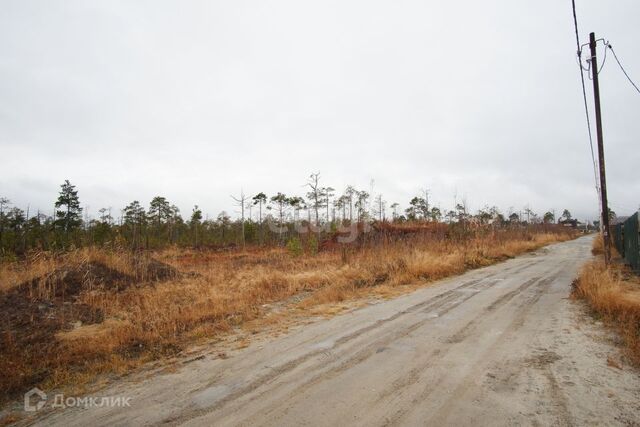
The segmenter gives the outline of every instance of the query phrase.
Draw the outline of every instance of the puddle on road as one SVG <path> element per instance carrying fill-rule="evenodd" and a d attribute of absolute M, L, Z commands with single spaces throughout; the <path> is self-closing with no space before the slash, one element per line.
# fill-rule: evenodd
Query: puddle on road
<path fill-rule="evenodd" d="M 327 341 L 323 341 L 313 344 L 310 348 L 322 350 L 327 350 L 333 348 L 335 344 L 335 341 L 331 340 L 325 340 Z"/>
<path fill-rule="evenodd" d="M 198 407 L 203 408 L 209 407 L 213 405 L 221 399 L 226 396 L 232 391 L 232 387 L 224 385 L 220 385 L 216 386 L 210 387 L 198 393 L 193 399 L 193 401 Z"/>

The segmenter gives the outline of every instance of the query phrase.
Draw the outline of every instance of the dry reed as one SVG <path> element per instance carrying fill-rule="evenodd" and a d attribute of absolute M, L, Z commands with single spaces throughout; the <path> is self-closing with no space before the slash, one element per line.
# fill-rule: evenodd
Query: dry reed
<path fill-rule="evenodd" d="M 79 392 L 102 374 L 123 374 L 148 361 L 176 355 L 192 344 L 217 338 L 249 322 L 269 324 L 276 320 L 267 320 L 269 304 L 286 302 L 296 295 L 296 307 L 300 311 L 371 295 L 393 295 L 413 289 L 416 283 L 422 284 L 500 261 L 554 242 L 570 239 L 573 233 L 559 231 L 486 233 L 470 239 L 406 238 L 347 250 L 326 250 L 314 255 L 292 256 L 283 249 L 248 248 L 245 252 L 216 252 L 173 248 L 153 253 L 134 254 L 124 251 L 85 248 L 64 254 L 35 254 L 25 262 L 0 265 L 0 300 L 3 326 L 0 330 L 0 401 L 5 401 L 36 385 L 49 389 L 70 386 Z"/>

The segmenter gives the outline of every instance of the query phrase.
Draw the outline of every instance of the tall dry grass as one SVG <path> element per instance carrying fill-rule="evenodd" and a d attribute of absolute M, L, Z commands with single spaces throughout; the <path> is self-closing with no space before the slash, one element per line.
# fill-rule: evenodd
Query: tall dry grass
<path fill-rule="evenodd" d="M 626 352 L 633 363 L 640 365 L 640 279 L 632 273 L 622 264 L 612 264 L 608 267 L 604 264 L 603 260 L 599 259 L 588 263 L 582 269 L 575 283 L 574 296 L 586 300 L 596 313 L 610 326 L 616 330 L 624 341 Z"/>
<path fill-rule="evenodd" d="M 592 254 L 596 256 L 605 254 L 604 253 L 604 243 L 602 234 L 599 233 L 594 239 L 592 245 L 592 251 L 591 249 Z"/>
<path fill-rule="evenodd" d="M 379 242 L 364 247 L 325 251 L 314 255 L 292 256 L 284 249 L 263 249 L 249 248 L 243 252 L 222 252 L 187 250 L 174 248 L 152 253 L 134 254 L 130 252 L 87 248 L 60 255 L 38 254 L 21 263 L 0 265 L 0 302 L 18 302 L 18 298 L 25 298 L 24 307 L 11 310 L 0 332 L 0 400 L 6 400 L 35 385 L 49 389 L 71 385 L 77 388 L 106 373 L 124 373 L 148 361 L 177 354 L 192 344 L 222 336 L 250 321 L 259 324 L 265 317 L 271 303 L 280 303 L 298 296 L 297 309 L 304 310 L 374 294 L 387 295 L 409 290 L 417 283 L 423 284 L 505 259 L 542 246 L 574 237 L 569 231 L 560 230 L 537 233 L 514 231 L 484 233 L 469 239 L 436 238 L 427 236 Z M 20 314 L 30 310 L 30 321 Z"/>

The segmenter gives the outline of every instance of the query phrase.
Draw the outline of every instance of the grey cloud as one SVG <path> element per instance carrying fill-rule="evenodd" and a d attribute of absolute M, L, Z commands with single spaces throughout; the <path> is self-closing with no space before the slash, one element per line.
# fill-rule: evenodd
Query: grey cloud
<path fill-rule="evenodd" d="M 233 209 L 229 194 L 240 192 L 299 193 L 308 173 L 319 170 L 334 188 L 352 184 L 382 192 L 387 200 L 406 204 L 414 193 L 427 186 L 443 208 L 451 208 L 455 195 L 466 196 L 473 208 L 495 203 L 505 210 L 530 204 L 536 211 L 567 208 L 584 219 L 598 214 L 576 62 L 570 3 L 551 0 L 527 3 L 503 0 L 454 2 L 382 1 L 277 2 L 77 1 L 4 1 L 0 24 L 0 145 L 3 155 L 0 194 L 19 204 L 50 209 L 60 183 L 67 178 L 78 186 L 82 201 L 94 211 L 103 206 L 118 208 L 135 199 L 146 202 L 157 193 L 165 195 L 187 213 L 196 202 L 210 214 Z M 637 177 L 640 99 L 609 58 L 602 75 L 603 105 L 611 202 L 617 212 L 638 208 L 640 187 Z M 600 1 L 578 1 L 583 39 L 592 30 L 612 41 L 629 71 L 640 80 L 640 58 L 637 54 L 639 4 L 633 0 L 619 1 L 604 8 Z"/>

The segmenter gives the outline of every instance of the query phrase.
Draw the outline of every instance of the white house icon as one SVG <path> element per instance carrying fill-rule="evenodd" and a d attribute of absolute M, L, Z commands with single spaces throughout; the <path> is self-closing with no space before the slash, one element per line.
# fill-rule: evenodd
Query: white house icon
<path fill-rule="evenodd" d="M 47 395 L 41 390 L 37 388 L 34 388 L 25 393 L 24 398 L 24 410 L 28 412 L 34 412 L 40 410 L 45 404 L 47 399 Z M 34 403 L 31 403 L 33 399 Z"/>

